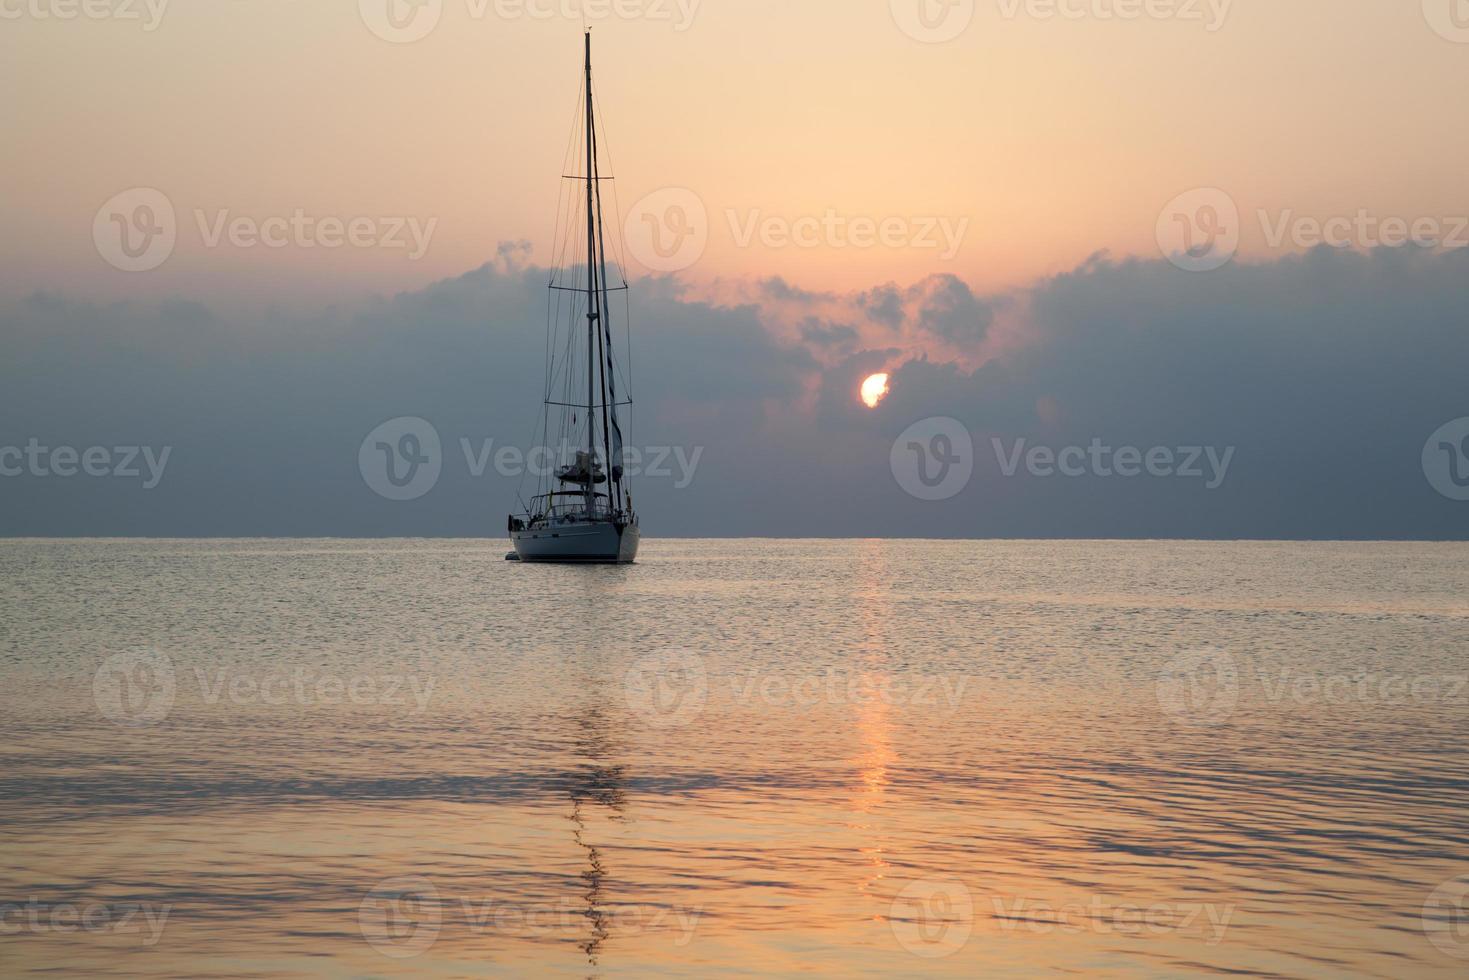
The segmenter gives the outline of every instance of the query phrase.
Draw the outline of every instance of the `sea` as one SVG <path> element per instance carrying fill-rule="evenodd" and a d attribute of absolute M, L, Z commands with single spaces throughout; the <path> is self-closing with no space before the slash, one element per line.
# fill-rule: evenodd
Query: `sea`
<path fill-rule="evenodd" d="M 635 566 L 563 567 L 506 563 L 503 540 L 0 540 L 0 975 L 57 977 L 718 976 L 1461 977 L 1469 974 L 1469 544 L 1099 541 L 666 540 L 649 537 Z"/>

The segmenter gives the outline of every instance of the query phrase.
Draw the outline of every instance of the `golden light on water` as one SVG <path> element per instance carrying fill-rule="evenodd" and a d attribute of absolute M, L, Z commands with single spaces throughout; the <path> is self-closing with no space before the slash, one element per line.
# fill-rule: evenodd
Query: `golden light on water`
<path fill-rule="evenodd" d="M 888 373 L 880 373 L 869 376 L 863 383 L 861 387 L 861 400 L 870 408 L 874 408 L 886 397 L 890 390 L 888 385 L 889 377 Z"/>

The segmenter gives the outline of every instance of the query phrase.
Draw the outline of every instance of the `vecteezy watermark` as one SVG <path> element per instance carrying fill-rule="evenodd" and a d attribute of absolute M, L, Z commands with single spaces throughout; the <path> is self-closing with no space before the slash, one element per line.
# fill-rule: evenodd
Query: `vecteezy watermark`
<path fill-rule="evenodd" d="M 175 701 L 177 682 L 171 659 L 164 654 L 149 650 L 119 652 L 107 657 L 93 676 L 93 700 L 102 716 L 115 723 L 129 727 L 140 727 L 160 722 L 167 717 Z"/>
<path fill-rule="evenodd" d="M 1469 959 L 1469 874 L 1462 874 L 1439 885 L 1426 899 L 1421 914 L 1421 928 L 1431 944 L 1441 952 L 1455 958 Z"/>
<path fill-rule="evenodd" d="M 657 728 L 672 728 L 685 726 L 697 718 L 703 711 L 709 696 L 709 678 L 704 659 L 691 651 L 667 650 L 643 656 L 629 666 L 624 675 L 624 694 L 629 707 L 651 725 Z"/>
<path fill-rule="evenodd" d="M 104 202 L 95 215 L 92 232 L 94 244 L 102 258 L 117 269 L 127 272 L 149 271 L 162 265 L 172 254 L 177 240 L 177 222 L 173 204 L 165 194 L 154 188 L 139 187 L 123 191 Z"/>
<path fill-rule="evenodd" d="M 433 694 L 436 679 L 416 674 L 376 673 L 371 672 L 340 674 L 309 667 L 252 672 L 220 667 L 210 670 L 194 667 L 192 673 L 200 698 L 210 706 L 225 703 L 235 706 L 257 705 L 314 707 L 347 705 L 403 708 L 413 715 L 424 715 Z"/>
<path fill-rule="evenodd" d="M 1058 448 L 1038 445 L 1027 448 L 1027 439 L 1016 439 L 1008 449 L 1000 438 L 991 438 L 992 445 L 1002 476 L 1015 477 L 1023 460 L 1028 475 L 1039 478 L 1058 476 L 1069 478 L 1091 477 L 1128 479 L 1142 476 L 1202 480 L 1206 490 L 1216 490 L 1224 484 L 1236 451 L 1232 446 L 1221 450 L 1211 446 L 1154 447 L 1143 449 L 1132 446 L 1113 447 L 1105 445 L 1100 437 L 1092 439 L 1087 447 L 1075 445 Z"/>
<path fill-rule="evenodd" d="M 1099 895 L 1093 895 L 1085 900 L 1054 903 L 1048 900 L 995 896 L 991 898 L 994 916 L 1002 930 L 1013 931 L 1021 928 L 1038 935 L 1057 933 L 1072 935 L 1088 933 L 1135 936 L 1172 934 L 1199 935 L 1209 947 L 1222 942 L 1236 907 L 1235 903 L 1156 902 L 1146 905 L 1115 901 Z"/>
<path fill-rule="evenodd" d="M 1469 247 L 1469 216 L 1428 216 L 1413 218 L 1374 215 L 1366 209 L 1360 209 L 1352 216 L 1339 215 L 1323 219 L 1295 214 L 1294 209 L 1285 209 L 1274 215 L 1262 208 L 1257 213 L 1267 246 L 1277 249 L 1287 244 L 1304 249 L 1325 245 L 1340 248 L 1370 249 L 1382 246 L 1395 247 L 1411 243 L 1428 248 L 1439 247 L 1450 249 Z"/>
<path fill-rule="evenodd" d="M 410 501 L 424 496 L 437 484 L 443 465 L 442 447 L 437 429 L 426 420 L 416 417 L 400 417 L 386 421 L 371 431 L 361 443 L 358 456 L 359 471 L 366 485 L 382 498 L 395 501 Z"/>
<path fill-rule="evenodd" d="M 1431 28 L 1443 38 L 1456 43 L 1469 44 L 1469 0 L 1421 0 L 1424 16 Z"/>
<path fill-rule="evenodd" d="M 141 945 L 150 948 L 159 942 L 174 906 L 170 903 L 136 902 L 70 902 L 50 903 L 33 897 L 24 903 L 0 903 L 0 935 L 59 933 L 83 933 L 142 936 Z"/>
<path fill-rule="evenodd" d="M 1131 478 L 1147 477 L 1200 480 L 1206 490 L 1215 490 L 1224 485 L 1236 452 L 1235 447 L 1190 446 L 1112 447 L 1096 436 L 1088 444 L 1059 447 L 1031 445 L 1022 437 L 1009 442 L 992 436 L 991 443 L 1000 475 L 1015 478 L 1023 465 L 1028 475 L 1038 478 Z M 890 453 L 890 468 L 901 489 L 921 500 L 948 500 L 963 491 L 972 477 L 974 462 L 973 438 L 965 426 L 953 418 L 927 418 L 909 427 L 894 441 Z"/>
<path fill-rule="evenodd" d="M 583 900 L 566 900 L 544 904 L 509 902 L 487 896 L 445 897 L 432 880 L 418 875 L 388 879 L 374 887 L 359 906 L 359 933 L 374 950 L 392 959 L 409 959 L 426 953 L 445 933 L 460 930 L 472 935 L 512 936 L 518 938 L 579 935 L 591 928 L 625 937 L 661 933 L 670 933 L 674 947 L 685 947 L 692 941 L 703 910 L 678 907 L 625 904 L 591 907 Z"/>
<path fill-rule="evenodd" d="M 1325 674 L 1299 671 L 1287 666 L 1267 667 L 1258 664 L 1252 671 L 1266 702 L 1274 704 L 1387 705 L 1426 704 L 1469 705 L 1469 674 L 1404 674 L 1375 671 Z"/>
<path fill-rule="evenodd" d="M 967 30 L 973 19 L 976 7 L 976 0 L 890 0 L 890 8 L 894 21 L 900 30 L 912 39 L 925 43 L 943 43 L 954 40 Z"/>
<path fill-rule="evenodd" d="M 360 934 L 373 949 L 385 956 L 396 959 L 413 958 L 429 950 L 437 940 L 443 919 L 442 901 L 438 890 L 432 881 L 419 875 L 388 879 L 377 884 L 364 898 L 359 907 L 358 921 Z"/>
<path fill-rule="evenodd" d="M 923 501 L 939 501 L 953 498 L 964 490 L 972 477 L 974 465 L 974 449 L 971 435 L 963 423 L 948 417 L 934 417 L 921 420 L 908 427 L 894 442 L 890 451 L 890 469 L 898 485 L 911 496 Z"/>
<path fill-rule="evenodd" d="M 289 216 L 277 215 L 262 218 L 234 214 L 228 209 L 194 209 L 194 216 L 201 239 L 207 248 L 216 248 L 225 244 L 238 249 L 267 248 L 332 249 L 346 247 L 358 249 L 404 250 L 409 261 L 417 261 L 427 253 L 438 223 L 438 217 L 431 217 L 425 222 L 414 216 L 375 216 L 359 215 L 347 217 L 308 215 L 303 208 L 295 208 Z"/>
<path fill-rule="evenodd" d="M 1448 422 L 1433 433 L 1425 444 L 1421 459 L 1424 475 L 1435 491 L 1446 498 L 1457 501 L 1469 501 L 1469 416 Z"/>
<path fill-rule="evenodd" d="M 546 21 L 558 18 L 586 24 L 612 19 L 670 23 L 675 33 L 690 30 L 702 0 L 462 0 L 465 15 L 472 20 L 479 21 L 491 18 L 508 21 Z M 445 0 L 358 0 L 359 12 L 364 24 L 377 37 L 392 43 L 411 43 L 427 37 L 442 22 Z"/>
<path fill-rule="evenodd" d="M 885 216 L 881 218 L 844 214 L 830 207 L 821 214 L 796 217 L 767 215 L 757 208 L 742 212 L 727 208 L 725 215 L 735 246 L 744 249 L 756 242 L 768 249 L 815 248 L 868 250 L 879 247 L 886 249 L 939 250 L 938 261 L 950 261 L 958 255 L 970 223 L 969 217 L 953 218 L 942 216 Z"/>
<path fill-rule="evenodd" d="M 1230 263 L 1240 245 L 1241 225 L 1238 207 L 1228 193 L 1216 188 L 1199 188 L 1181 193 L 1165 205 L 1159 214 L 1155 231 L 1157 243 L 1164 257 L 1177 268 L 1192 272 L 1212 271 Z"/>
<path fill-rule="evenodd" d="M 700 196 L 686 188 L 663 188 L 642 197 L 629 210 L 624 223 L 624 241 L 631 256 L 651 272 L 676 272 L 689 268 L 699 261 L 708 245 L 711 230 L 707 210 Z"/>
<path fill-rule="evenodd" d="M 358 0 L 359 14 L 365 26 L 378 38 L 393 43 L 410 43 L 423 39 L 437 27 L 443 12 L 443 0 Z"/>
<path fill-rule="evenodd" d="M 171 0 L 0 0 L 0 20 L 18 20 L 22 19 L 72 21 L 80 18 L 93 21 L 110 20 L 140 23 L 143 32 L 153 32 L 159 25 Z"/>
<path fill-rule="evenodd" d="M 400 417 L 382 423 L 365 437 L 358 450 L 358 468 L 366 485 L 380 496 L 393 501 L 410 501 L 423 497 L 437 485 L 446 461 L 439 433 L 429 421 L 416 417 Z M 564 441 L 559 447 L 539 446 L 526 450 L 514 445 L 496 445 L 495 439 L 460 437 L 458 443 L 468 475 L 475 479 L 484 478 L 491 469 L 500 477 L 517 478 L 528 475 L 537 479 L 550 477 L 575 461 L 576 453 L 586 449 Z M 619 464 L 626 479 L 672 480 L 675 490 L 684 490 L 694 482 L 705 447 L 659 446 L 639 447 L 623 446 Z"/>
<path fill-rule="evenodd" d="M 95 446 L 80 448 L 65 445 L 52 447 L 41 444 L 38 438 L 32 436 L 24 446 L 0 446 L 0 477 L 11 478 L 27 475 L 38 478 L 68 478 L 82 475 L 93 478 L 142 479 L 142 489 L 149 490 L 156 488 L 163 478 L 172 450 L 171 445 L 158 449 L 148 446 Z"/>
<path fill-rule="evenodd" d="M 1455 249 L 1469 247 L 1469 216 L 1381 216 L 1361 207 L 1353 215 L 1307 216 L 1288 208 L 1273 212 L 1267 209 L 1255 210 L 1266 247 L 1310 249 L 1325 245 L 1337 248 L 1366 250 L 1412 244 L 1427 248 Z M 1158 246 L 1169 262 L 1186 271 L 1211 271 L 1228 264 L 1240 247 L 1242 224 L 1238 207 L 1232 196 L 1217 188 L 1200 188 L 1180 194 L 1161 209 L 1156 228 Z"/>
<path fill-rule="evenodd" d="M 997 0 L 1001 15 L 1009 21 L 1023 15 L 1032 19 L 1047 21 L 1056 19 L 1069 20 L 1124 21 L 1151 20 L 1202 23 L 1207 33 L 1215 33 L 1223 27 L 1234 0 Z"/>
<path fill-rule="evenodd" d="M 1155 690 L 1157 702 L 1164 713 L 1178 720 L 1210 725 L 1222 723 L 1232 716 L 1238 704 L 1240 693 L 1239 669 L 1235 657 L 1225 650 L 1214 647 L 1183 651 L 1166 665 L 1156 681 Z"/>
<path fill-rule="evenodd" d="M 1235 714 L 1248 684 L 1252 702 L 1273 707 L 1334 706 L 1469 705 L 1469 674 L 1403 673 L 1373 670 L 1324 672 L 1301 669 L 1288 662 L 1249 657 L 1219 648 L 1204 648 L 1182 652 L 1161 669 L 1155 687 L 1158 704 L 1164 713 L 1180 721 L 1205 724 L 1220 724 Z"/>
<path fill-rule="evenodd" d="M 947 707 L 950 711 L 958 707 L 972 678 L 967 676 L 927 675 L 908 676 L 849 672 L 829 668 L 821 674 L 795 675 L 755 671 L 729 678 L 729 692 L 732 702 L 770 707 L 810 708 L 822 705 L 842 705 L 875 703 L 927 708 Z"/>
<path fill-rule="evenodd" d="M 970 218 L 929 215 L 887 215 L 878 217 L 840 212 L 836 207 L 808 215 L 771 215 L 758 208 L 727 208 L 723 213 L 732 245 L 743 250 L 757 245 L 772 250 L 825 248 L 834 250 L 911 249 L 937 252 L 939 261 L 950 261 L 958 255 L 970 224 Z M 697 194 L 685 188 L 664 188 L 646 195 L 631 207 L 624 224 L 624 241 L 631 256 L 651 272 L 678 272 L 692 267 L 704 255 L 712 235 L 707 206 Z"/>
<path fill-rule="evenodd" d="M 192 213 L 200 242 L 205 248 L 265 249 L 373 249 L 404 252 L 408 260 L 415 261 L 426 255 L 438 223 L 437 217 L 423 221 L 414 216 L 314 215 L 299 207 L 287 214 L 259 216 L 235 214 L 231 209 L 194 209 Z M 171 256 L 178 242 L 179 224 L 174 205 L 167 195 L 155 188 L 139 187 L 120 192 L 102 205 L 94 217 L 92 235 L 100 257 L 122 272 L 143 272 L 158 268 Z"/>
<path fill-rule="evenodd" d="M 346 705 L 401 708 L 413 715 L 425 714 L 436 683 L 434 678 L 414 673 L 370 672 L 336 673 L 313 667 L 248 670 L 235 666 L 194 667 L 187 673 L 179 671 L 169 655 L 156 651 L 128 651 L 107 657 L 93 676 L 94 703 L 105 718 L 128 727 L 140 727 L 165 721 L 176 703 L 182 681 L 193 680 L 193 692 L 205 705 L 330 707 Z"/>
<path fill-rule="evenodd" d="M 565 441 L 558 447 L 538 446 L 526 451 L 514 445 L 502 445 L 496 448 L 494 439 L 481 439 L 476 443 L 462 436 L 459 443 L 470 477 L 483 477 L 492 464 L 497 475 L 512 478 L 528 475 L 538 478 L 551 476 L 574 461 L 576 453 L 586 449 Z M 640 447 L 623 446 L 620 463 L 625 479 L 671 479 L 675 490 L 684 490 L 694 482 L 705 447 L 661 446 Z"/>
<path fill-rule="evenodd" d="M 973 895 L 964 883 L 956 879 L 914 881 L 904 886 L 891 902 L 887 919 L 893 935 L 903 949 L 921 958 L 934 959 L 950 956 L 965 947 L 973 930 L 975 915 Z"/>
<path fill-rule="evenodd" d="M 669 23 L 675 32 L 685 32 L 691 28 L 703 0 L 465 0 L 471 16 L 484 16 L 475 12 L 490 7 L 498 18 L 508 20 L 530 20 L 543 21 L 555 18 L 592 24 L 607 19 L 636 20 Z"/>
<path fill-rule="evenodd" d="M 957 709 L 973 678 L 962 675 L 896 675 L 872 672 L 855 672 L 829 668 L 819 673 L 791 673 L 754 670 L 725 676 L 723 692 L 730 704 L 768 708 L 810 709 L 822 706 L 862 705 L 875 703 L 931 709 Z M 645 655 L 630 665 L 624 675 L 626 700 L 632 709 L 657 728 L 685 727 L 704 711 L 714 686 L 705 658 L 691 651 L 673 650 Z"/>

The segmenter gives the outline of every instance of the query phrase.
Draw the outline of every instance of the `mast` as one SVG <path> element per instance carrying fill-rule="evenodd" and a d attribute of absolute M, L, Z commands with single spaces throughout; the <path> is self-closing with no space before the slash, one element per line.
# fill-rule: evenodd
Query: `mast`
<path fill-rule="evenodd" d="M 587 445 L 588 465 L 585 503 L 587 516 L 591 517 L 594 511 L 595 493 L 595 424 L 594 377 L 595 367 L 594 340 L 598 327 L 600 303 L 596 269 L 596 236 L 594 206 L 595 166 L 594 117 L 591 66 L 591 35 L 589 29 L 585 36 L 586 146 L 587 159 L 586 165 L 588 313 L 587 352 Z"/>
<path fill-rule="evenodd" d="M 602 403 L 603 443 L 608 475 L 609 503 L 621 510 L 623 503 L 621 485 L 613 458 L 612 435 L 616 420 L 615 384 L 612 379 L 612 342 L 609 318 L 608 282 L 600 185 L 601 181 L 599 166 L 595 124 L 591 129 L 593 151 L 592 159 L 593 165 L 592 176 L 595 189 L 598 269 L 600 283 L 598 337 L 599 368 L 601 379 L 600 391 Z M 621 434 L 619 430 L 619 451 L 621 447 Z"/>

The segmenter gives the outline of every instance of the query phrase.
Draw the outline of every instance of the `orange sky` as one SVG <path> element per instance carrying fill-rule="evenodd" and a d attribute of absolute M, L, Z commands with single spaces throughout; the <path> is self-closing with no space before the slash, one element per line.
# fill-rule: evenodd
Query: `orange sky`
<path fill-rule="evenodd" d="M 1456 103 L 1469 81 L 1469 46 L 1436 33 L 1419 2 L 1345 4 L 1331 0 L 1180 0 L 1176 17 L 1118 19 L 1128 0 L 1060 0 L 1073 16 L 1044 17 L 1045 0 L 980 1 L 956 40 L 927 44 L 903 32 L 888 0 L 621 0 L 637 17 L 594 17 L 599 89 L 624 213 L 647 194 L 671 187 L 690 189 L 707 212 L 707 245 L 684 274 L 695 280 L 779 275 L 804 287 L 845 290 L 951 271 L 987 291 L 1072 267 L 1097 250 L 1156 257 L 1159 210 L 1183 190 L 1218 186 L 1239 205 L 1244 256 L 1274 254 L 1255 212 L 1445 219 L 1469 213 L 1463 173 L 1469 138 Z M 319 304 L 423 285 L 486 262 L 500 241 L 529 239 L 534 262 L 548 261 L 560 171 L 579 83 L 581 19 L 555 13 L 564 0 L 441 0 L 434 28 L 414 43 L 386 42 L 370 30 L 373 1 L 163 4 L 154 30 L 141 0 L 138 20 L 38 17 L 55 0 L 0 0 L 0 76 L 11 94 L 0 111 L 7 137 L 0 258 L 6 295 L 44 288 L 95 297 L 273 298 Z M 208 229 L 223 218 L 260 222 L 299 211 L 311 218 L 413 219 L 433 233 L 421 258 L 406 249 L 209 244 Z M 105 201 L 135 186 L 161 190 L 177 213 L 177 242 L 166 262 L 149 272 L 119 272 L 99 256 L 92 225 Z M 829 229 L 887 225 L 889 241 L 861 248 Z M 813 245 L 781 245 L 781 229 L 821 224 Z"/>

